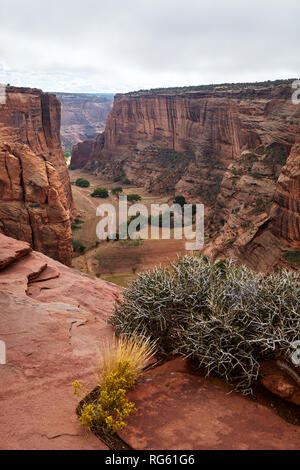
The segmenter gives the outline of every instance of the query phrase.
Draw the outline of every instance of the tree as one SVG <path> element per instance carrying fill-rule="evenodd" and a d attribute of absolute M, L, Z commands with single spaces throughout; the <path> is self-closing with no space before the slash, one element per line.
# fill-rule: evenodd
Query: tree
<path fill-rule="evenodd" d="M 111 190 L 112 194 L 117 195 L 117 197 L 120 193 L 124 192 L 123 191 L 122 187 L 119 186 L 119 187 L 114 188 Z"/>
<path fill-rule="evenodd" d="M 76 186 L 80 187 L 84 187 L 86 188 L 90 186 L 90 182 L 87 180 L 83 178 L 78 178 L 75 183 L 76 185 Z"/>
<path fill-rule="evenodd" d="M 91 197 L 107 198 L 109 195 L 108 190 L 105 188 L 96 188 L 92 194 L 91 193 Z"/>
<path fill-rule="evenodd" d="M 184 196 L 176 196 L 174 200 L 175 205 L 176 204 L 178 204 L 182 207 L 186 204 L 186 200 Z"/>
<path fill-rule="evenodd" d="M 139 201 L 141 200 L 141 196 L 137 194 L 130 194 L 127 196 L 127 200 L 130 202 L 134 202 Z"/>

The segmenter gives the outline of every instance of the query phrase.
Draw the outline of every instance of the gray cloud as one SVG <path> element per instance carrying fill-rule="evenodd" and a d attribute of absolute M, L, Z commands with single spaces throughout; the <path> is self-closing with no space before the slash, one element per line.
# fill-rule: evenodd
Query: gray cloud
<path fill-rule="evenodd" d="M 0 16 L 2 20 L 0 31 L 0 81 L 18 85 L 34 86 L 53 91 L 122 91 L 151 87 L 259 80 L 281 78 L 296 77 L 300 75 L 300 58 L 297 35 L 300 24 L 300 5 L 298 0 L 253 0 L 247 3 L 240 0 L 172 0 L 130 0 L 126 2 L 118 0 L 108 2 L 101 0 L 53 0 L 47 3 L 36 0 L 12 0 L 0 3 Z"/>

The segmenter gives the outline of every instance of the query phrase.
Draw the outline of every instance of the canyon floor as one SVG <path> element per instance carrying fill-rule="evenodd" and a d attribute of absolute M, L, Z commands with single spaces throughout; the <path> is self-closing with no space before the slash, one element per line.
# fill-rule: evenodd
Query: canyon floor
<path fill-rule="evenodd" d="M 96 208 L 103 203 L 109 203 L 118 208 L 118 199 L 110 193 L 108 199 L 92 198 L 90 195 L 96 187 L 104 187 L 109 190 L 118 186 L 122 186 L 124 194 L 138 193 L 142 198 L 141 203 L 145 204 L 150 214 L 150 204 L 172 203 L 172 199 L 166 197 L 153 195 L 143 188 L 130 185 L 126 186 L 85 172 L 81 170 L 72 170 L 69 177 L 73 183 L 80 177 L 86 178 L 91 184 L 89 188 L 82 188 L 72 185 L 72 190 L 75 206 L 83 221 L 73 232 L 73 239 L 81 241 L 86 248 L 85 254 L 75 255 L 73 259 L 73 267 L 85 273 L 97 276 L 119 285 L 124 286 L 135 277 L 137 273 L 148 269 L 160 264 L 166 264 L 169 259 L 174 259 L 177 254 L 182 255 L 186 253 L 185 240 L 145 240 L 139 241 L 131 240 L 109 241 L 111 242 L 101 241 L 97 247 L 96 226 L 100 219 L 96 215 Z"/>

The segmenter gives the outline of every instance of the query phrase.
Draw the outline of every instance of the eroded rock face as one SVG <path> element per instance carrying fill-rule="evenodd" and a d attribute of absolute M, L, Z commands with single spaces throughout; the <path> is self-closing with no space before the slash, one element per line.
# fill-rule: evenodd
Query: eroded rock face
<path fill-rule="evenodd" d="M 77 379 L 92 389 L 95 385 L 95 376 L 98 366 L 98 351 L 113 335 L 112 328 L 107 325 L 107 318 L 112 314 L 115 302 L 123 292 L 121 288 L 101 280 L 79 273 L 40 253 L 32 251 L 28 244 L 0 235 L 0 340 L 6 343 L 6 365 L 0 365 L 0 394 L 3 413 L 0 417 L 0 449 L 107 449 L 93 434 L 87 434 L 79 425 L 75 410 L 79 399 L 73 395 L 72 382 Z"/>
<path fill-rule="evenodd" d="M 60 139 L 61 113 L 61 106 L 59 101 L 55 95 L 44 93 L 39 89 L 21 88 L 6 86 L 6 103 L 0 106 L 0 141 L 13 144 L 19 143 L 28 145 L 35 154 L 42 156 L 55 167 L 64 186 L 66 196 L 70 209 L 73 208 L 72 197 L 69 177 L 62 151 Z"/>
<path fill-rule="evenodd" d="M 112 106 L 113 96 L 111 95 L 101 96 L 90 94 L 56 93 L 56 95 L 62 104 L 61 142 L 65 149 L 72 149 L 72 146 L 82 141 L 89 139 L 94 139 L 98 134 L 104 130 L 106 120 Z"/>
<path fill-rule="evenodd" d="M 300 233 L 299 229 L 300 205 L 300 192 L 299 188 L 300 180 L 299 166 L 300 160 L 299 145 L 296 141 L 294 145 L 274 143 L 258 152 L 245 152 L 227 170 L 222 181 L 215 207 L 215 213 L 208 218 L 208 230 L 211 238 L 206 245 L 204 252 L 214 257 L 231 257 L 239 259 L 254 269 L 262 271 L 270 271 L 283 267 L 299 269 L 299 262 L 297 255 L 300 249 Z"/>
<path fill-rule="evenodd" d="M 70 223 L 71 214 L 74 209 L 69 177 L 62 151 L 60 141 L 60 103 L 54 95 L 49 95 L 35 89 L 8 87 L 6 89 L 6 102 L 0 106 L 0 230 L 7 235 L 29 242 L 33 248 L 42 252 L 69 265 L 71 264 L 72 246 Z"/>
<path fill-rule="evenodd" d="M 184 195 L 189 202 L 203 202 L 206 208 L 207 228 L 204 252 L 213 257 L 235 257 L 254 268 L 267 271 L 278 267 L 292 265 L 286 258 L 287 251 L 299 250 L 299 145 L 297 141 L 300 128 L 300 107 L 291 102 L 292 90 L 290 84 L 273 85 L 263 87 L 234 88 L 194 91 L 175 91 L 141 92 L 116 95 L 113 108 L 108 118 L 105 131 L 101 138 L 102 145 L 96 145 L 97 140 L 87 142 L 74 148 L 72 159 L 72 168 L 81 167 L 121 180 L 127 178 L 134 184 L 144 186 L 153 192 Z"/>
<path fill-rule="evenodd" d="M 5 234 L 14 238 L 28 242 L 34 249 L 45 253 L 49 256 L 71 266 L 72 252 L 72 238 L 69 209 L 63 185 L 55 168 L 51 163 L 36 155 L 27 145 L 16 145 L 0 144 L 0 231 Z"/>

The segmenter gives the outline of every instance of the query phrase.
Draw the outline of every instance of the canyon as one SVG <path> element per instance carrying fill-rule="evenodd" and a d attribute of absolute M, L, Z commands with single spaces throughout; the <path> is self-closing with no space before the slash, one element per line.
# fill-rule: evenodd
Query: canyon
<path fill-rule="evenodd" d="M 7 86 L 5 92 L 5 103 L 0 106 L 0 231 L 4 234 L 30 243 L 33 248 L 46 254 L 66 264 L 71 265 L 72 247 L 71 218 L 75 212 L 69 176 L 62 150 L 60 141 L 61 105 L 55 95 L 44 93 L 40 90 Z"/>
<path fill-rule="evenodd" d="M 63 148 L 72 150 L 72 146 L 82 141 L 95 138 L 98 134 L 104 130 L 107 117 L 112 107 L 113 98 L 113 94 L 96 94 L 74 93 L 54 93 L 60 101 L 62 106 L 61 127 L 61 140 Z"/>
<path fill-rule="evenodd" d="M 300 106 L 292 103 L 291 80 L 275 82 L 151 90 L 116 95 L 113 107 L 107 119 L 105 130 L 94 139 L 78 143 L 72 150 L 71 168 L 76 169 L 80 168 L 121 183 L 127 180 L 137 186 L 142 186 L 152 193 L 171 196 L 182 194 L 191 203 L 204 203 L 206 211 L 206 237 L 204 253 L 214 258 L 233 257 L 258 270 L 267 271 L 285 266 L 297 269 L 300 245 L 299 206 L 299 160 Z"/>

